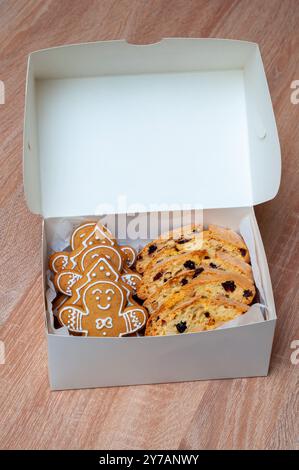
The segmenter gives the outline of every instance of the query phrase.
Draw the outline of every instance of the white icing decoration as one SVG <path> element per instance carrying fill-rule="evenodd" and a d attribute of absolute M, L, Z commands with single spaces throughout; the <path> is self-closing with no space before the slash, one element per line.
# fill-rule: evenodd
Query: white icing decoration
<path fill-rule="evenodd" d="M 100 267 L 101 263 L 106 267 L 103 269 L 109 269 L 109 275 L 111 275 L 111 279 L 100 281 L 96 279 L 89 285 L 91 275 L 90 271 L 85 272 L 85 281 L 79 286 L 75 287 L 73 300 L 72 301 L 74 305 L 78 303 L 81 299 L 83 307 L 83 312 L 76 310 L 76 319 L 77 325 L 76 330 L 86 333 L 88 337 L 89 331 L 82 324 L 83 319 L 86 317 L 95 315 L 95 312 L 92 312 L 87 304 L 86 296 L 88 291 L 93 288 L 92 293 L 99 291 L 100 295 L 102 293 L 98 287 L 99 285 L 104 286 L 108 285 L 110 286 L 114 289 L 120 294 L 121 299 L 118 307 L 118 311 L 115 315 L 115 318 L 121 317 L 125 320 L 126 326 L 125 331 L 119 334 L 119 336 L 123 336 L 131 331 L 130 322 L 128 313 L 123 311 L 123 308 L 128 300 L 125 297 L 123 291 L 117 283 L 120 276 L 118 271 L 102 256 L 99 256 L 98 260 L 95 264 Z M 110 305 L 103 308 L 106 309 L 110 308 Z M 129 293 L 129 289 L 125 290 Z M 100 310 L 103 310 L 100 305 Z M 60 312 L 60 319 L 62 315 Z M 105 293 L 107 295 L 106 290 Z"/>
<path fill-rule="evenodd" d="M 105 306 L 100 305 L 102 304 L 97 304 L 97 307 L 101 310 L 106 310 L 110 309 L 111 305 L 110 303 Z"/>
<path fill-rule="evenodd" d="M 108 289 L 106 289 L 105 293 L 108 294 L 110 293 L 115 294 L 114 290 L 110 288 Z"/>
<path fill-rule="evenodd" d="M 78 322 L 79 321 L 78 317 L 78 313 L 76 310 L 74 311 L 71 309 L 69 309 L 68 312 L 70 312 L 68 316 L 68 320 L 67 325 L 70 329 L 77 330 L 75 329 L 80 329 Z"/>
<path fill-rule="evenodd" d="M 110 277 L 111 273 L 110 275 L 110 272 L 106 272 L 106 276 L 109 277 Z"/>
<path fill-rule="evenodd" d="M 101 295 L 103 293 L 101 289 L 97 288 L 93 290 L 92 292 L 93 296 L 96 292 L 99 292 Z"/>
<path fill-rule="evenodd" d="M 96 329 L 100 330 L 105 327 L 106 328 L 111 329 L 113 326 L 113 322 L 111 317 L 107 317 L 105 318 L 100 318 L 96 319 Z"/>
<path fill-rule="evenodd" d="M 76 274 L 72 273 L 72 277 L 67 281 L 67 285 L 64 291 L 62 287 L 60 284 L 60 279 L 62 275 L 63 278 L 64 274 L 64 272 L 62 272 L 60 276 L 58 278 L 57 284 L 59 285 L 63 292 L 64 292 L 68 295 L 71 295 L 72 293 L 71 287 L 77 282 L 77 280 L 81 279 L 82 276 L 80 274 Z M 69 273 L 65 273 L 67 275 L 69 275 Z"/>
<path fill-rule="evenodd" d="M 106 306 L 100 305 L 102 304 L 97 304 L 97 307 L 101 310 L 106 310 L 110 309 L 111 305 L 109 302 Z M 101 289 L 97 288 L 98 289 L 94 289 L 92 292 L 93 295 L 98 292 L 101 294 L 103 294 L 103 292 Z M 106 295 L 110 293 L 110 291 L 113 295 L 115 293 L 114 290 L 109 288 L 110 289 L 106 289 L 105 293 Z M 107 298 L 108 302 L 112 300 L 112 299 L 109 295 Z M 96 296 L 96 300 L 98 301 L 100 300 L 100 296 Z"/>

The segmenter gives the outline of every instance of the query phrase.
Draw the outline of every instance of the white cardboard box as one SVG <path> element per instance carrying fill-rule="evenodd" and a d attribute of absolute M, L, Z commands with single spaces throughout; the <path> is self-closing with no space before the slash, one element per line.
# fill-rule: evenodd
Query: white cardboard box
<path fill-rule="evenodd" d="M 91 218 L 103 214 L 103 203 L 107 205 L 104 213 L 114 215 L 117 195 L 125 195 L 129 204 L 136 203 L 151 210 L 152 205 L 180 203 L 191 205 L 193 209 L 203 209 L 204 224 L 211 222 L 237 229 L 244 218 L 249 216 L 268 315 L 266 321 L 226 329 L 169 337 L 111 338 L 80 338 L 49 333 L 49 320 L 46 316 L 50 383 L 52 389 L 61 389 L 267 375 L 276 320 L 275 308 L 266 257 L 253 209 L 254 205 L 273 198 L 278 190 L 280 179 L 280 149 L 271 101 L 260 53 L 256 44 L 239 41 L 208 39 L 165 39 L 153 45 L 131 45 L 123 41 L 102 42 L 60 47 L 31 53 L 28 63 L 24 139 L 24 189 L 29 210 L 44 216 L 43 249 L 45 282 L 48 249 L 55 226 L 62 218 L 75 223 L 79 217 Z M 126 209 L 117 208 L 119 223 L 124 223 Z"/>

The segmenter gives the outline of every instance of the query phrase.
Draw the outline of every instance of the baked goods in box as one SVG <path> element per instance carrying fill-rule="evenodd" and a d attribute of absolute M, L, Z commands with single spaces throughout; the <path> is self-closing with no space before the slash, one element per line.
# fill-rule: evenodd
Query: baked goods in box
<path fill-rule="evenodd" d="M 58 318 L 61 324 L 67 327 L 70 332 L 75 333 L 80 333 L 86 336 L 95 336 L 108 337 L 123 336 L 134 333 L 143 328 L 147 318 L 147 314 L 145 309 L 137 305 L 131 298 L 131 293 L 121 281 L 119 274 L 105 258 L 99 258 L 87 268 L 83 276 L 74 286 L 74 293 L 70 298 L 58 311 Z"/>
<path fill-rule="evenodd" d="M 145 332 L 145 336 L 172 335 L 186 333 L 191 333 L 214 329 L 244 313 L 248 310 L 248 306 L 244 304 L 222 299 L 203 297 L 199 296 L 180 304 L 180 305 L 173 309 L 163 307 L 148 319 Z"/>
<path fill-rule="evenodd" d="M 256 293 L 248 249 L 242 238 L 232 230 L 211 225 L 205 231 L 201 225 L 191 225 L 174 230 L 162 235 L 142 249 L 137 258 L 136 265 L 138 273 L 129 268 L 134 264 L 136 257 L 135 250 L 129 246 L 119 246 L 112 234 L 107 228 L 93 222 L 88 222 L 75 229 L 71 239 L 71 250 L 53 254 L 50 258 L 50 266 L 54 273 L 54 284 L 58 292 L 61 292 L 54 303 L 54 312 L 61 325 L 66 326 L 71 334 L 79 336 L 135 336 L 141 332 L 146 324 L 145 335 L 150 336 L 187 333 L 216 328 L 246 312 L 253 301 Z M 148 313 L 150 317 L 146 323 Z"/>
<path fill-rule="evenodd" d="M 176 229 L 163 234 L 157 239 L 147 244 L 138 254 L 136 262 L 136 269 L 140 274 L 144 273 L 151 261 L 164 258 L 172 253 L 177 254 L 179 250 L 180 245 L 187 242 L 192 245 L 192 249 L 196 249 L 196 240 L 199 244 L 201 249 L 201 237 L 199 237 L 202 232 L 202 225 L 193 225 L 195 224 L 177 228 Z"/>
<path fill-rule="evenodd" d="M 151 266 L 146 270 L 140 283 L 137 289 L 137 294 L 141 299 L 145 299 L 154 294 L 155 291 L 172 278 L 186 271 L 196 271 L 194 277 L 198 276 L 203 272 L 213 270 L 230 271 L 242 274 L 252 279 L 252 271 L 250 265 L 241 260 L 238 260 L 225 253 L 217 252 L 213 255 L 209 255 L 207 251 L 202 250 L 198 250 L 170 257 L 165 260 L 161 260 L 153 266 Z"/>
<path fill-rule="evenodd" d="M 78 272 L 74 270 L 64 270 L 55 274 L 54 277 L 54 284 L 57 290 L 63 294 L 69 296 L 73 295 L 73 291 L 76 284 L 83 276 L 85 271 L 89 265 L 88 263 L 83 272 Z M 132 291 L 132 295 L 136 294 L 137 287 L 141 281 L 141 276 L 127 268 L 121 269 L 117 269 L 114 263 L 110 264 L 119 272 L 121 272 L 121 279 L 124 284 Z M 97 256 L 93 261 L 97 258 L 101 256 Z"/>
<path fill-rule="evenodd" d="M 136 260 L 136 253 L 134 249 L 130 246 L 118 246 L 118 245 L 110 230 L 102 224 L 93 222 L 84 223 L 75 229 L 72 235 L 70 243 L 71 247 L 73 251 L 79 248 L 85 248 L 94 244 L 99 243 L 103 245 L 109 245 L 113 247 L 117 247 L 123 252 L 127 266 L 129 268 L 133 266 Z"/>
<path fill-rule="evenodd" d="M 184 302 L 196 296 L 202 296 L 210 298 L 221 298 L 237 301 L 249 305 L 251 304 L 255 296 L 255 287 L 253 282 L 245 276 L 232 271 L 228 272 L 217 270 L 204 270 L 198 276 L 195 270 L 186 271 L 171 279 L 163 285 L 151 296 L 147 298 L 143 305 L 147 308 L 149 314 L 152 314 L 162 306 L 171 309 L 177 306 L 180 302 Z"/>
<path fill-rule="evenodd" d="M 190 227 L 187 227 L 188 237 L 180 238 L 171 238 L 167 241 L 163 235 L 143 248 L 137 258 L 137 269 L 144 274 L 137 290 L 137 296 L 144 300 L 144 304 L 150 315 L 145 332 L 147 336 L 167 335 L 200 331 L 216 328 L 225 322 L 233 319 L 246 312 L 253 301 L 256 293 L 248 249 L 241 236 L 231 230 L 213 225 L 209 225 L 208 229 L 202 231 L 198 230 L 195 235 L 190 232 Z M 149 249 L 154 252 L 149 256 Z"/>
<path fill-rule="evenodd" d="M 75 229 L 71 241 L 71 251 L 58 252 L 51 255 L 49 261 L 49 265 L 53 272 L 54 278 L 54 285 L 59 294 L 53 303 L 54 320 L 58 319 L 60 326 L 66 326 L 71 334 L 77 336 L 117 336 L 134 335 L 144 327 L 147 319 L 147 311 L 133 299 L 142 276 L 129 268 L 136 260 L 136 252 L 131 246 L 119 246 L 108 229 L 95 223 L 86 223 Z"/>
<path fill-rule="evenodd" d="M 76 228 L 73 233 L 70 241 L 70 245 L 72 250 L 76 250 L 77 248 L 90 246 L 94 243 L 99 241 L 103 244 L 108 244 L 112 246 L 116 243 L 112 233 L 108 228 L 103 225 L 99 224 L 95 222 L 85 222 Z"/>
<path fill-rule="evenodd" d="M 167 234 L 160 235 L 161 237 L 146 245 L 137 256 L 136 270 L 141 273 L 147 271 L 159 261 L 171 256 L 175 256 L 180 253 L 186 253 L 198 250 L 206 250 L 211 257 L 217 252 L 221 252 L 246 262 L 250 262 L 249 252 L 244 242 L 240 236 L 232 230 L 226 229 L 213 225 L 209 225 L 208 230 L 202 231 L 201 226 L 189 226 L 185 228 L 178 229 L 173 232 L 169 232 L 171 238 L 167 239 Z"/>

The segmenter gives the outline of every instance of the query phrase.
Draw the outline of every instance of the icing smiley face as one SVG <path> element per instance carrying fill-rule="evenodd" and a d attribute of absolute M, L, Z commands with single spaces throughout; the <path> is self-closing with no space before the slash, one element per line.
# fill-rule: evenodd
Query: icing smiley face
<path fill-rule="evenodd" d="M 119 280 L 120 276 L 109 263 L 105 258 L 100 258 L 93 263 L 79 281 L 74 285 L 74 293 L 70 300 L 59 309 L 59 321 L 71 331 L 80 333 L 91 336 L 122 336 L 133 333 L 141 329 L 145 325 L 147 316 L 145 309 L 135 304 L 126 307 L 129 299 L 128 293 L 129 289 Z"/>
<path fill-rule="evenodd" d="M 83 293 L 83 304 L 85 311 L 89 313 L 87 318 L 83 320 L 82 327 L 86 326 L 90 334 L 96 336 L 110 336 L 115 330 L 120 331 L 126 329 L 126 324 L 121 314 L 126 302 L 126 292 L 118 285 L 112 281 L 99 281 L 90 284 Z"/>
<path fill-rule="evenodd" d="M 104 288 L 102 289 L 98 287 L 92 291 L 92 296 L 96 297 L 95 298 L 96 304 L 98 309 L 103 311 L 108 310 L 111 308 L 112 303 L 115 299 L 115 291 L 112 287 Z"/>
<path fill-rule="evenodd" d="M 82 333 L 87 336 L 94 336 L 109 337 L 122 336 L 133 333 L 141 329 L 145 325 L 147 318 L 146 312 L 142 307 L 134 306 L 128 307 L 124 309 L 123 307 L 126 302 L 126 297 L 121 287 L 112 282 L 102 281 L 98 281 L 88 286 L 83 295 L 83 306 L 77 305 L 67 305 L 62 307 L 59 311 L 59 320 L 64 325 L 72 332 Z M 113 285 L 113 288 L 106 286 Z"/>

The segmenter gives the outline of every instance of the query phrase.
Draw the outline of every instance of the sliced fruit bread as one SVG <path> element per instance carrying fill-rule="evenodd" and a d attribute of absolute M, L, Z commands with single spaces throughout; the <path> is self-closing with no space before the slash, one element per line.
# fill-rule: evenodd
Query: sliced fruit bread
<path fill-rule="evenodd" d="M 185 235 L 179 238 L 172 238 L 171 240 L 159 239 L 146 246 L 140 253 L 137 258 L 136 268 L 138 272 L 143 273 L 153 267 L 156 263 L 169 257 L 177 255 L 179 253 L 187 253 L 191 251 L 206 250 L 211 257 L 218 251 L 225 253 L 249 263 L 250 259 L 249 252 L 241 236 L 232 230 L 210 225 L 208 229 L 202 232 L 198 229 L 194 233 L 190 232 L 190 228 L 182 228 Z"/>
<path fill-rule="evenodd" d="M 213 298 L 222 297 L 250 305 L 254 299 L 255 293 L 255 287 L 252 281 L 248 278 L 235 272 L 215 270 L 204 270 L 200 274 L 200 268 L 197 270 L 185 271 L 171 279 L 155 291 L 155 293 L 145 300 L 144 305 L 150 314 L 155 313 L 160 307 L 173 308 L 182 302 L 189 300 L 194 297 L 199 295 L 205 297 Z"/>
<path fill-rule="evenodd" d="M 191 270 L 192 271 L 199 269 L 200 273 L 206 270 L 215 269 L 219 270 L 236 272 L 245 276 L 252 280 L 252 273 L 251 266 L 243 261 L 231 257 L 224 253 L 217 253 L 212 257 L 208 255 L 206 251 L 202 250 L 192 252 L 171 257 L 157 264 L 145 272 L 137 290 L 138 297 L 143 300 L 154 294 L 155 291 L 172 278 L 180 274 L 185 271 Z"/>
<path fill-rule="evenodd" d="M 217 299 L 210 299 L 199 296 L 188 301 L 173 309 L 168 309 L 163 307 L 148 319 L 145 332 L 145 336 L 159 336 L 172 335 L 184 333 L 192 333 L 214 329 L 220 326 L 224 323 L 234 319 L 243 314 L 250 308 L 247 305 L 229 300 Z"/>
<path fill-rule="evenodd" d="M 192 225 L 185 226 L 163 234 L 160 237 L 146 245 L 137 256 L 136 267 L 137 272 L 144 273 L 149 263 L 157 257 L 160 259 L 159 253 L 164 252 L 163 257 L 167 256 L 167 252 L 177 254 L 176 246 L 192 241 L 196 241 L 198 238 L 201 239 L 200 235 L 203 229 L 202 225 L 190 224 Z M 197 246 L 196 243 L 191 247 Z"/>

